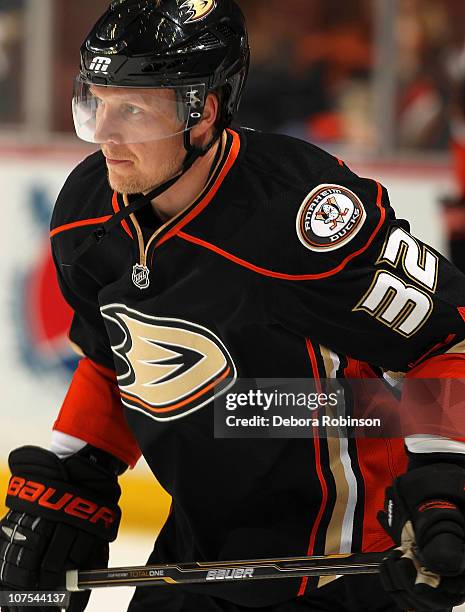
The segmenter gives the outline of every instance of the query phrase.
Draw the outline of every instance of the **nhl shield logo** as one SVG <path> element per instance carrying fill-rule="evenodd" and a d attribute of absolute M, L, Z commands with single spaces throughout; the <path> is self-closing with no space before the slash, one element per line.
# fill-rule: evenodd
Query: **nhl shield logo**
<path fill-rule="evenodd" d="M 361 229 L 366 219 L 366 212 L 360 199 L 355 193 L 343 186 L 323 184 L 315 188 L 304 200 L 298 213 L 296 227 L 298 236 L 302 244 L 311 251 L 331 251 L 342 247 L 352 240 Z"/>
<path fill-rule="evenodd" d="M 148 288 L 150 284 L 149 275 L 150 271 L 147 267 L 139 264 L 135 264 L 133 268 L 132 276 L 132 280 L 135 286 L 142 290 Z"/>

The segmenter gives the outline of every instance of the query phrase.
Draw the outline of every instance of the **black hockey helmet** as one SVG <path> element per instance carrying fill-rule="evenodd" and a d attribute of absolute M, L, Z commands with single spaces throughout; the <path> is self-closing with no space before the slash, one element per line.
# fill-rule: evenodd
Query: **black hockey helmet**
<path fill-rule="evenodd" d="M 201 119 L 207 94 L 215 91 L 221 103 L 217 127 L 219 133 L 229 125 L 239 105 L 248 70 L 250 53 L 244 16 L 234 0 L 114 0 L 87 37 L 81 49 L 81 64 L 73 98 L 73 115 L 78 136 L 90 142 L 104 142 L 96 133 L 98 101 L 93 94 L 101 87 L 132 89 L 131 105 L 135 95 L 141 95 L 140 100 L 146 103 L 149 90 L 157 90 L 157 111 L 165 120 L 142 123 L 138 114 L 139 126 L 134 132 L 128 120 L 128 132 L 119 135 L 123 142 L 135 142 L 165 138 L 176 133 L 187 132 Z M 135 123 L 135 104 L 129 110 L 131 123 Z M 165 119 L 170 113 L 175 119 L 171 123 Z M 168 90 L 174 90 L 176 95 L 168 94 Z M 171 107 L 176 104 L 176 113 Z"/>

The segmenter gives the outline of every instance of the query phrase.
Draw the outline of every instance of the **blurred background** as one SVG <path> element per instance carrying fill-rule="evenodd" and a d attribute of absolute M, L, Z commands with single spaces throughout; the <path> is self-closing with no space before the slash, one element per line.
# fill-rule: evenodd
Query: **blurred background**
<path fill-rule="evenodd" d="M 261 129 L 288 132 L 322 143 L 341 143 L 377 156 L 407 151 L 420 153 L 445 151 L 448 147 L 457 86 L 465 75 L 465 4 L 460 0 L 347 0 L 343 3 L 331 0 L 239 0 L 248 19 L 253 55 L 252 72 L 240 117 L 243 122 Z M 76 72 L 79 45 L 94 20 L 107 7 L 107 0 L 0 0 L 0 126 L 6 135 L 29 142 L 65 141 L 73 134 L 69 109 L 71 84 Z"/>
<path fill-rule="evenodd" d="M 252 53 L 251 72 L 238 119 L 241 124 L 263 130 L 286 133 L 313 142 L 344 159 L 353 170 L 380 180 L 388 187 L 397 215 L 409 218 L 414 232 L 465 269 L 465 2 L 459 0 L 238 0 L 248 20 Z M 66 339 L 71 313 L 59 295 L 49 254 L 48 226 L 54 201 L 69 171 L 93 149 L 75 138 L 70 111 L 72 84 L 78 68 L 80 43 L 93 23 L 108 5 L 108 0 L 0 0 L 0 198 L 2 209 L 2 255 L 0 259 L 0 362 L 3 396 L 0 412 L 0 488 L 5 491 L 8 451 L 26 442 L 48 446 L 51 428 L 76 363 Z M 113 563 L 143 563 L 152 546 L 154 535 L 166 516 L 169 500 L 149 475 L 143 462 L 132 472 L 124 476 L 124 518 L 121 541 L 114 549 Z M 94 598 L 93 609 L 108 609 L 108 594 L 101 593 Z M 128 593 L 115 599 L 110 609 L 124 611 Z"/>

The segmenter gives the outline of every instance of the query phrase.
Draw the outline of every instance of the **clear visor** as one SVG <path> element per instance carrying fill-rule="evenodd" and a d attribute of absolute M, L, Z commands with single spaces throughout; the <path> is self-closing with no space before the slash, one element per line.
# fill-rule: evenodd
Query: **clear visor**
<path fill-rule="evenodd" d="M 161 140 L 187 131 L 200 121 L 203 113 L 205 100 L 205 84 L 160 88 L 130 88 L 96 85 L 83 82 L 78 77 L 75 82 L 72 104 L 73 118 L 76 132 L 79 138 L 87 142 L 103 144 L 108 143 L 128 144 Z"/>

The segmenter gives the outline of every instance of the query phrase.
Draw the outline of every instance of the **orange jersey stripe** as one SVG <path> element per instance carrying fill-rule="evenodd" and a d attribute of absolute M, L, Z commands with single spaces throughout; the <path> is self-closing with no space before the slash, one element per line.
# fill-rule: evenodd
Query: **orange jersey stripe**
<path fill-rule="evenodd" d="M 132 467 L 136 464 L 141 454 L 138 444 L 127 424 L 125 418 L 114 371 L 92 361 L 88 358 L 83 358 L 79 363 L 59 414 L 54 425 L 54 429 L 79 438 L 117 457 Z"/>
<path fill-rule="evenodd" d="M 156 408 L 140 399 L 128 394 L 121 392 L 121 396 L 126 399 L 137 403 L 143 407 L 148 409 L 152 412 L 157 413 L 164 413 L 171 412 L 183 406 L 200 397 L 213 388 L 228 376 L 231 371 L 232 370 L 228 367 L 224 373 L 206 387 L 188 398 L 172 406 L 161 408 Z"/>
<path fill-rule="evenodd" d="M 50 239 L 59 233 L 81 227 L 100 224 L 106 222 L 113 217 L 110 215 L 105 217 L 94 218 L 77 221 L 62 225 L 56 228 L 50 232 Z"/>
<path fill-rule="evenodd" d="M 240 151 L 240 138 L 238 134 L 231 130 L 227 130 L 233 137 L 233 141 L 227 160 L 214 184 L 203 199 L 195 206 L 193 210 L 182 219 L 157 243 L 155 248 L 157 248 L 176 234 L 187 224 L 202 212 L 211 201 L 218 191 L 224 180 L 236 161 Z"/>
<path fill-rule="evenodd" d="M 307 555 L 312 555 L 314 551 L 315 540 L 328 499 L 328 488 L 321 468 L 320 445 L 317 428 L 314 428 L 315 465 L 322 492 L 322 499 L 316 519 L 313 525 L 308 546 Z M 312 367 L 312 373 L 319 387 L 321 388 L 320 378 L 318 368 L 315 352 L 312 344 L 310 340 L 306 338 L 306 344 Z M 308 577 L 303 577 L 301 583 L 297 596 L 304 596 L 308 582 Z"/>
<path fill-rule="evenodd" d="M 451 344 L 456 336 L 456 334 L 449 334 L 444 341 L 436 344 L 427 351 L 414 362 L 409 364 L 409 368 L 415 368 L 418 364 L 426 359 L 428 355 L 435 352 L 444 347 Z"/>
<path fill-rule="evenodd" d="M 384 209 L 381 204 L 382 192 L 381 184 L 377 183 L 378 188 L 377 205 L 380 211 L 380 219 L 375 229 L 366 244 L 357 251 L 349 255 L 336 267 L 326 272 L 315 274 L 295 275 L 277 272 L 258 266 L 236 256 L 216 246 L 201 239 L 178 230 L 176 235 L 180 238 L 212 251 L 223 257 L 228 259 L 236 264 L 247 268 L 259 274 L 266 276 L 284 280 L 299 281 L 317 280 L 326 278 L 336 274 L 345 268 L 350 261 L 367 250 L 371 244 L 384 223 L 386 214 Z"/>
<path fill-rule="evenodd" d="M 394 477 L 406 470 L 406 456 L 403 450 L 404 444 L 402 439 L 356 438 L 355 443 L 357 455 L 357 463 L 363 483 L 364 497 L 362 544 L 362 552 L 385 550 L 392 546 L 393 542 L 378 522 L 376 516 L 377 510 L 382 509 L 384 504 L 384 491 L 391 484 Z M 378 377 L 369 364 L 359 361 L 347 356 L 347 365 L 344 369 L 345 379 L 358 378 L 376 379 Z M 365 398 L 356 396 L 354 402 L 364 402 Z"/>
<path fill-rule="evenodd" d="M 436 378 L 465 379 L 465 353 L 448 353 L 439 355 L 428 359 L 415 367 L 407 373 L 406 378 L 415 378 L 434 379 Z"/>
<path fill-rule="evenodd" d="M 113 209 L 117 214 L 120 210 L 120 209 L 117 197 L 117 193 L 118 192 L 114 191 L 112 199 L 112 205 Z M 127 234 L 133 239 L 133 236 L 128 224 L 125 220 L 121 220 L 121 224 Z"/>

